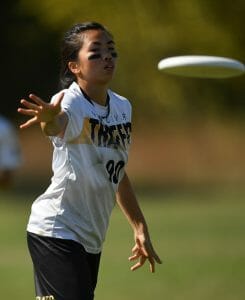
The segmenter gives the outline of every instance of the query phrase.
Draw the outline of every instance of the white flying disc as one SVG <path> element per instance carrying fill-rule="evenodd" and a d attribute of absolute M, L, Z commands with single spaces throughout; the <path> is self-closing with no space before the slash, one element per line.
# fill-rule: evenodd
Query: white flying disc
<path fill-rule="evenodd" d="M 181 56 L 169 57 L 161 60 L 158 65 L 158 69 L 162 71 L 167 73 L 181 76 L 203 78 L 227 78 L 242 75 L 245 73 L 245 68 L 244 64 L 237 60 L 229 58 L 214 56 L 186 55 L 188 56 Z"/>

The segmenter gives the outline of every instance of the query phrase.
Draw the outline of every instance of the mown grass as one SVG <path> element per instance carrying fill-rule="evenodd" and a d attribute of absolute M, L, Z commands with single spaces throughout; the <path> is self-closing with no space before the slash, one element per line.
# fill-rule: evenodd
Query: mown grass
<path fill-rule="evenodd" d="M 163 265 L 157 265 L 155 274 L 150 274 L 148 265 L 134 272 L 129 271 L 131 263 L 127 261 L 133 245 L 133 237 L 131 229 L 120 210 L 115 207 L 111 220 L 102 258 L 98 284 L 96 292 L 96 300 L 129 300 L 133 299 L 150 300 L 156 299 L 179 300 L 187 299 L 210 300 L 243 300 L 245 293 L 245 242 L 244 238 L 245 226 L 244 212 L 245 208 L 245 192 L 218 191 L 208 192 L 204 191 L 200 193 L 181 192 L 175 193 L 144 194 L 139 197 L 142 208 L 147 219 L 153 242 L 158 253 L 163 261 Z M 0 228 L 1 246 L 0 265 L 1 299 L 34 299 L 34 293 L 32 275 L 32 267 L 25 242 L 25 229 L 33 197 L 9 194 L 0 194 Z"/>

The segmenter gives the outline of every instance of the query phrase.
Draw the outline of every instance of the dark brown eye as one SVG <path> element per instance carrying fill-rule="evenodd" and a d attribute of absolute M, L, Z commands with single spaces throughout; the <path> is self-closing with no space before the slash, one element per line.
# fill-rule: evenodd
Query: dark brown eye
<path fill-rule="evenodd" d="M 113 52 L 112 51 L 111 56 L 115 58 L 119 56 L 118 55 L 117 52 Z"/>

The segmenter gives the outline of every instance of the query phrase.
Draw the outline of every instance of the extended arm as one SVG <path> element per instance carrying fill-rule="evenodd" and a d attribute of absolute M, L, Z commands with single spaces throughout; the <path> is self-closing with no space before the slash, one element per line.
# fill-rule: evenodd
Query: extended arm
<path fill-rule="evenodd" d="M 155 271 L 155 262 L 161 264 L 161 261 L 154 249 L 151 242 L 150 237 L 145 219 L 137 201 L 136 197 L 128 177 L 126 173 L 125 174 L 119 185 L 117 196 L 117 202 L 127 218 L 133 229 L 135 241 L 135 245 L 132 249 L 133 255 L 128 259 L 131 261 L 138 259 L 139 261 L 130 269 L 133 271 L 140 267 L 144 264 L 146 260 L 149 260 L 151 273 Z"/>

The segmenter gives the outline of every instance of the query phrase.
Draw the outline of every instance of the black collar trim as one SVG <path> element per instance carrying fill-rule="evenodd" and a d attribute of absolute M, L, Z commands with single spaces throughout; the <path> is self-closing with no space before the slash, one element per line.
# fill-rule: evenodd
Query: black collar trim
<path fill-rule="evenodd" d="M 109 117 L 110 111 L 110 97 L 108 93 L 107 94 L 106 105 L 107 109 L 107 113 L 105 117 L 101 117 L 104 119 L 107 119 L 108 115 Z M 80 86 L 80 89 L 84 97 L 87 101 L 94 106 L 94 104 L 92 100 Z"/>

